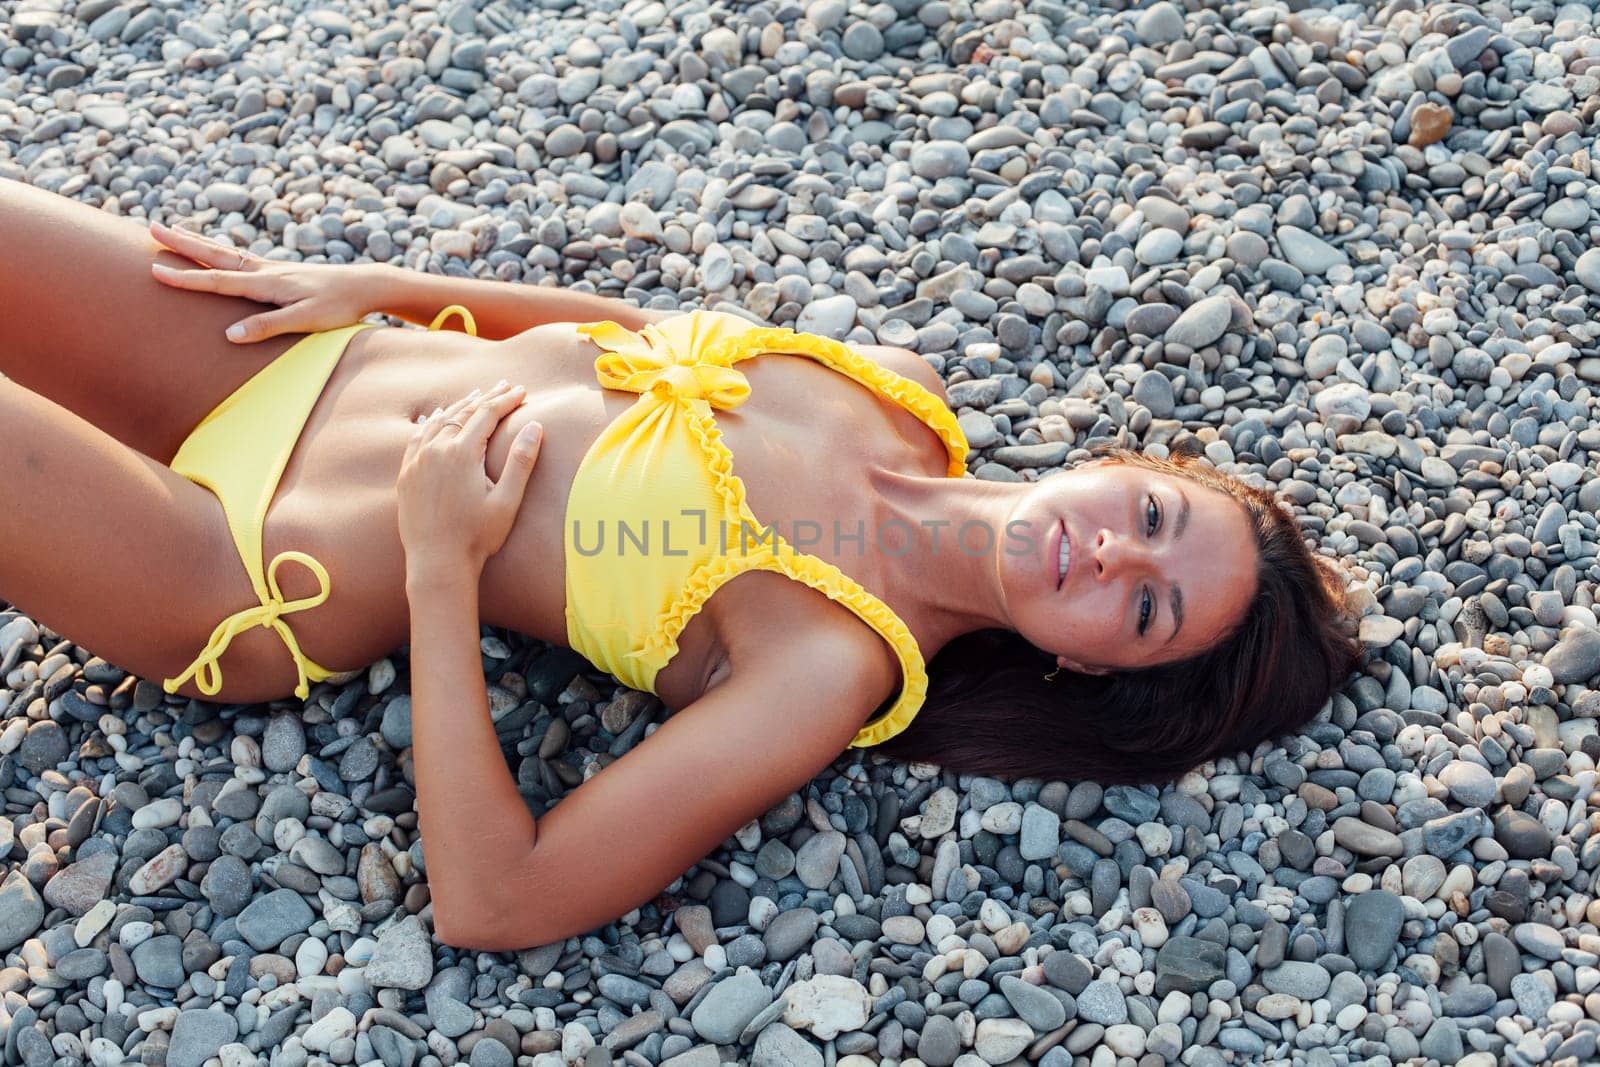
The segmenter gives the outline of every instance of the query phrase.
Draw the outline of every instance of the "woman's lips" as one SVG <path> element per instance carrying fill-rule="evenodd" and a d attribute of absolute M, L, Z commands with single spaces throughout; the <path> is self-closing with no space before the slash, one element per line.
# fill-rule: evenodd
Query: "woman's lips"
<path fill-rule="evenodd" d="M 1060 534 L 1057 547 L 1058 559 L 1058 567 L 1060 567 L 1060 552 L 1062 547 L 1066 547 L 1067 555 L 1065 567 L 1060 569 L 1060 573 L 1057 584 L 1058 590 L 1064 586 L 1065 580 L 1070 573 L 1070 569 L 1072 564 L 1070 539 L 1063 520 L 1060 524 Z"/>

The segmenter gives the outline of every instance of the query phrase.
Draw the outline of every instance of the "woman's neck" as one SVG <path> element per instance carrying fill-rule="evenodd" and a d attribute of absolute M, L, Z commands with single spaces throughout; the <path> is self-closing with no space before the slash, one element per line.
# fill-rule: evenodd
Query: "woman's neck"
<path fill-rule="evenodd" d="M 880 469 L 873 475 L 880 503 L 876 529 L 868 529 L 867 550 L 884 554 L 880 567 L 897 603 L 908 606 L 901 613 L 919 619 L 923 655 L 930 660 L 946 643 L 963 634 L 992 626 L 1012 629 L 998 570 L 999 555 L 1006 543 L 1006 522 L 1028 489 L 1028 483 L 989 482 L 972 478 L 933 478 Z"/>

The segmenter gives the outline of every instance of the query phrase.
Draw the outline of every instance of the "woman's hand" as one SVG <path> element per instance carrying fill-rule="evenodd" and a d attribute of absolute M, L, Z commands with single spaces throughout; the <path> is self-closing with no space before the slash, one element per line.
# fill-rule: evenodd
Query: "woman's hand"
<path fill-rule="evenodd" d="M 540 448 L 543 427 L 530 422 L 515 439 L 498 482 L 490 482 L 485 465 L 487 442 L 500 422 L 524 402 L 522 387 L 501 382 L 486 393 L 475 392 L 419 421 L 403 457 L 398 477 L 400 534 L 406 551 L 408 573 L 422 567 L 469 568 L 474 576 L 507 539 Z"/>
<path fill-rule="evenodd" d="M 372 294 L 380 288 L 371 273 L 383 267 L 377 264 L 344 265 L 270 261 L 201 235 L 172 228 L 152 220 L 149 233 L 166 248 L 209 269 L 177 270 L 153 263 L 153 276 L 163 284 L 182 289 L 242 297 L 259 303 L 280 305 L 278 309 L 251 315 L 230 326 L 225 336 L 237 343 L 254 343 L 285 333 L 308 333 L 351 325 L 371 311 Z"/>

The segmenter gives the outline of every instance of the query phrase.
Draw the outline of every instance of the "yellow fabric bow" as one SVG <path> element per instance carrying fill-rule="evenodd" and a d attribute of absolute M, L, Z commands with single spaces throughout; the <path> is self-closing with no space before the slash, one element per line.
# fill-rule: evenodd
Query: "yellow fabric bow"
<path fill-rule="evenodd" d="M 728 353 L 711 352 L 710 358 L 696 360 L 695 353 L 681 354 L 660 332 L 647 325 L 643 336 L 608 322 L 586 326 L 584 330 L 604 351 L 595 364 L 599 382 L 603 387 L 642 394 L 651 391 L 686 400 L 704 399 L 717 409 L 728 410 L 743 404 L 751 392 L 747 378 L 728 363 Z M 652 336 L 659 343 L 650 344 Z"/>
<path fill-rule="evenodd" d="M 231 615 L 218 624 L 196 660 L 180 676 L 162 681 L 163 691 L 172 694 L 191 676 L 195 677 L 199 689 L 207 696 L 214 696 L 221 688 L 221 673 L 218 661 L 238 634 L 256 625 L 275 630 L 291 651 L 300 678 L 294 692 L 302 701 L 309 696 L 308 678 L 298 645 L 291 629 L 280 617 L 320 605 L 329 598 L 330 584 L 326 569 L 312 557 L 299 551 L 280 552 L 271 562 L 266 573 L 271 596 L 262 603 Z M 279 565 L 287 561 L 298 562 L 311 570 L 319 585 L 319 591 L 316 595 L 291 601 L 284 601 L 276 576 Z"/>

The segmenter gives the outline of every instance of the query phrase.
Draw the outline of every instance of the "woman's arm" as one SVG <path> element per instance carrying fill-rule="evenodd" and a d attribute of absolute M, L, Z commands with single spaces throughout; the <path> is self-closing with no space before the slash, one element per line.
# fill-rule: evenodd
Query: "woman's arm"
<path fill-rule="evenodd" d="M 550 322 L 588 322 L 611 320 L 633 331 L 669 313 L 642 309 L 619 299 L 541 285 L 439 275 L 386 264 L 360 265 L 376 279 L 369 303 L 374 310 L 426 326 L 442 308 L 459 303 L 472 311 L 480 337 L 497 341 Z"/>
<path fill-rule="evenodd" d="M 524 854 L 533 846 L 535 826 L 502 757 L 491 720 L 478 652 L 479 588 L 485 563 L 502 547 L 514 523 L 539 450 L 541 427 L 531 422 L 518 432 L 496 480 L 486 467 L 486 445 L 496 426 L 523 403 L 523 390 L 502 381 L 484 393 L 477 391 L 421 419 L 407 446 L 396 482 L 410 619 L 414 769 L 436 933 L 451 928 L 481 898 L 481 884 L 503 856 Z"/>
<path fill-rule="evenodd" d="M 234 343 L 255 343 L 283 333 L 320 331 L 348 325 L 373 312 L 383 312 L 417 324 L 429 324 L 442 308 L 458 303 L 471 310 L 480 336 L 497 341 L 548 322 L 590 322 L 610 319 L 633 331 L 670 313 L 641 309 L 621 300 L 546 286 L 437 275 L 387 264 L 366 263 L 346 264 L 286 262 L 262 259 L 211 238 L 151 222 L 151 235 L 164 247 L 208 269 L 172 270 L 154 263 L 151 272 L 158 282 L 176 288 L 240 297 L 276 307 L 244 317 L 226 335 Z"/>
<path fill-rule="evenodd" d="M 505 857 L 525 855 L 534 848 L 537 826 L 509 771 L 491 721 L 479 647 L 479 575 L 469 568 L 421 561 L 408 563 L 406 592 L 411 606 L 411 674 L 413 755 L 417 803 L 423 836 L 426 874 L 432 900 L 434 932 L 448 943 L 454 929 L 477 927 L 473 913 L 482 903 L 485 880 L 493 881 Z"/>
<path fill-rule="evenodd" d="M 835 760 L 895 683 L 880 651 L 866 639 L 881 640 L 861 623 L 859 631 L 810 629 L 789 636 L 780 646 L 763 648 L 760 661 L 735 666 L 729 678 L 668 718 L 635 747 L 562 798 L 541 817 L 535 845 L 515 852 L 509 848 L 477 861 L 492 868 L 478 877 L 477 898 L 460 897 L 442 918 L 436 903 L 434 933 L 449 945 L 493 951 L 514 951 L 558 942 L 611 922 L 651 899 L 741 827 L 760 816 Z M 426 853 L 430 884 L 435 870 L 432 851 Z"/>

